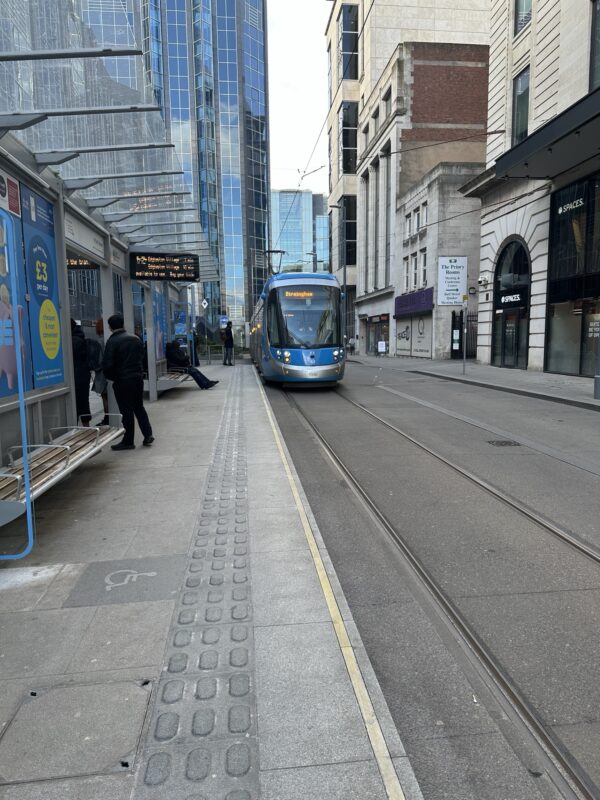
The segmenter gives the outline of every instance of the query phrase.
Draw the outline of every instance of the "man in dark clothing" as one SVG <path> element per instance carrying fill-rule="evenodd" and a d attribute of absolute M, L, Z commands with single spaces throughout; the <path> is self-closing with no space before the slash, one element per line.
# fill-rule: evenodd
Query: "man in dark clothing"
<path fill-rule="evenodd" d="M 85 336 L 82 328 L 75 320 L 71 318 L 71 331 L 74 373 L 76 408 L 77 416 L 83 426 L 89 427 L 91 416 L 89 398 L 91 374 L 88 357 L 88 350 Z"/>
<path fill-rule="evenodd" d="M 165 349 L 168 369 L 173 369 L 184 372 L 191 376 L 197 384 L 200 389 L 209 389 L 216 385 L 219 381 L 213 381 L 209 379 L 199 370 L 191 365 L 187 354 L 182 350 L 177 341 L 172 342 L 168 342 Z"/>
<path fill-rule="evenodd" d="M 109 318 L 108 323 L 112 333 L 106 344 L 102 365 L 103 372 L 106 378 L 113 381 L 113 390 L 123 419 L 124 435 L 120 443 L 112 446 L 112 450 L 127 450 L 134 449 L 135 416 L 144 438 L 143 446 L 151 446 L 154 440 L 151 425 L 143 403 L 143 368 L 144 346 L 140 338 L 125 331 L 123 315 L 115 314 Z"/>
<path fill-rule="evenodd" d="M 234 343 L 232 329 L 232 322 L 228 320 L 224 333 L 223 341 L 224 343 L 224 358 L 223 365 L 228 365 L 233 366 L 232 360 Z"/>

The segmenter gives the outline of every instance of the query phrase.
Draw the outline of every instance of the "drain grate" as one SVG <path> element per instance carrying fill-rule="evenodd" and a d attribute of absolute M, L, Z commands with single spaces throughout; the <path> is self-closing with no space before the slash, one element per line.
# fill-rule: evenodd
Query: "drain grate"
<path fill-rule="evenodd" d="M 496 447 L 518 447 L 522 445 L 518 442 L 513 440 L 493 440 L 488 442 L 489 444 Z"/>

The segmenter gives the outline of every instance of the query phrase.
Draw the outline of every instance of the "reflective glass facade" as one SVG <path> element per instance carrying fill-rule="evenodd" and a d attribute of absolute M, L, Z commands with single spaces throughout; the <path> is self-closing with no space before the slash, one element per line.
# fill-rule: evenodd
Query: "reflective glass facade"
<path fill-rule="evenodd" d="M 316 262 L 316 271 L 330 271 L 329 250 L 329 217 L 325 212 L 325 198 L 321 195 L 314 195 L 309 191 L 298 192 L 294 190 L 288 191 L 272 191 L 271 196 L 271 229 L 276 248 L 286 252 L 281 256 L 273 255 L 274 267 L 281 263 L 281 271 L 314 271 Z"/>

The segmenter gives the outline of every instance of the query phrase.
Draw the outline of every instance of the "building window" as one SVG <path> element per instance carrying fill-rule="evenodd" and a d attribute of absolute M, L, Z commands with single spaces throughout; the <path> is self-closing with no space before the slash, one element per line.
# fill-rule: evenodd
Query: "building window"
<path fill-rule="evenodd" d="M 518 144 L 526 138 L 528 133 L 529 95 L 530 69 L 528 66 L 513 80 L 513 104 L 512 127 L 512 142 L 513 146 Z"/>
<path fill-rule="evenodd" d="M 384 286 L 389 286 L 391 279 L 391 240 L 392 218 L 391 181 L 392 176 L 391 165 L 391 158 L 388 152 L 384 158 L 385 170 L 385 282 Z"/>
<path fill-rule="evenodd" d="M 518 35 L 523 28 L 531 22 L 532 10 L 532 0 L 516 0 L 515 5 L 515 35 Z"/>
<path fill-rule="evenodd" d="M 329 168 L 328 173 L 329 171 L 328 179 L 329 177 L 329 194 L 331 194 L 333 185 L 332 175 L 333 153 L 333 140 L 332 131 L 331 128 L 328 132 L 328 149 L 329 159 L 328 164 Z"/>
<path fill-rule="evenodd" d="M 333 97 L 332 82 L 332 59 L 331 46 L 329 46 L 327 50 L 328 64 L 328 91 L 329 105 L 331 106 L 332 101 Z"/>
<path fill-rule="evenodd" d="M 77 293 L 76 284 L 76 272 L 69 268 L 67 272 L 68 276 L 68 292 L 71 297 L 75 297 Z"/>
<path fill-rule="evenodd" d="M 418 255 L 415 251 L 415 253 L 411 254 L 411 260 L 412 282 L 412 288 L 416 289 L 418 285 Z"/>
<path fill-rule="evenodd" d="M 428 203 L 424 202 L 421 207 L 421 227 L 424 228 L 427 226 L 428 218 Z"/>
<path fill-rule="evenodd" d="M 412 219 L 411 214 L 407 214 L 406 216 L 405 214 L 405 239 L 407 239 L 411 236 L 412 232 Z"/>
<path fill-rule="evenodd" d="M 112 278 L 113 282 L 113 291 L 114 309 L 115 313 L 123 313 L 123 294 L 122 279 L 120 275 L 113 272 Z"/>
<path fill-rule="evenodd" d="M 338 176 L 345 174 L 356 174 L 357 151 L 358 107 L 357 102 L 344 102 L 340 107 L 338 114 L 338 134 L 339 138 L 338 145 L 339 149 L 338 158 Z"/>
<path fill-rule="evenodd" d="M 403 261 L 404 292 L 409 292 L 409 258 L 404 256 Z"/>
<path fill-rule="evenodd" d="M 414 213 L 414 222 L 415 232 L 419 231 L 421 227 L 421 212 L 420 207 L 417 207 L 417 208 Z"/>
<path fill-rule="evenodd" d="M 363 181 L 364 201 L 364 217 L 365 221 L 364 232 L 364 291 L 368 294 L 369 288 L 369 259 L 370 237 L 370 179 L 368 171 L 364 177 Z"/>
<path fill-rule="evenodd" d="M 388 118 L 391 113 L 391 87 L 383 97 L 384 109 L 385 117 Z"/>
<path fill-rule="evenodd" d="M 600 87 L 600 0 L 595 0 L 593 4 L 592 27 L 591 67 L 590 72 L 591 77 L 590 84 L 590 89 L 593 90 Z"/>
<path fill-rule="evenodd" d="M 421 270 L 421 283 L 422 287 L 427 286 L 427 253 L 426 249 L 420 250 Z"/>
<path fill-rule="evenodd" d="M 363 136 L 363 151 L 367 151 L 369 144 L 369 126 L 367 125 L 363 130 L 362 132 Z"/>
<path fill-rule="evenodd" d="M 357 222 L 357 203 L 355 195 L 346 195 L 341 198 L 340 203 L 344 206 L 346 228 L 345 233 L 340 225 L 339 229 L 341 238 L 340 245 L 340 252 L 345 254 L 345 263 L 349 266 L 356 266 Z"/>
<path fill-rule="evenodd" d="M 338 18 L 338 84 L 342 79 L 358 80 L 358 5 L 344 4 Z"/>
<path fill-rule="evenodd" d="M 379 128 L 379 110 L 378 110 L 372 115 L 373 127 L 373 133 L 374 137 L 378 132 Z"/>
<path fill-rule="evenodd" d="M 374 192 L 374 228 L 373 232 L 374 248 L 374 284 L 373 288 L 376 290 L 380 288 L 379 281 L 380 240 L 380 176 L 379 161 L 373 166 Z"/>

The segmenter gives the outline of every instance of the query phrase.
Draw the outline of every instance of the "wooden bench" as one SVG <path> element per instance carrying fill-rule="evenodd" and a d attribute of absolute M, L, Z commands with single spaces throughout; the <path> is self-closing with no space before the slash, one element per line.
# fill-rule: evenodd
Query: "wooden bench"
<path fill-rule="evenodd" d="M 49 443 L 44 445 L 28 445 L 31 496 L 34 500 L 123 434 L 123 428 L 114 426 L 84 427 L 74 427 L 56 428 L 49 430 Z M 8 449 L 9 466 L 0 471 L 0 501 L 15 501 L 25 503 L 25 487 L 23 457 L 15 458 L 16 454 L 24 451 L 20 445 Z"/>
<path fill-rule="evenodd" d="M 173 371 L 171 370 L 158 376 L 157 381 L 157 391 L 160 392 L 166 391 L 174 388 L 186 381 L 191 379 L 191 376 L 184 372 Z M 149 392 L 149 382 L 147 378 L 144 378 L 144 390 Z"/>

